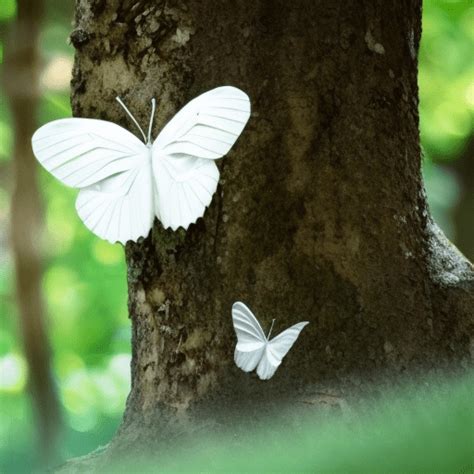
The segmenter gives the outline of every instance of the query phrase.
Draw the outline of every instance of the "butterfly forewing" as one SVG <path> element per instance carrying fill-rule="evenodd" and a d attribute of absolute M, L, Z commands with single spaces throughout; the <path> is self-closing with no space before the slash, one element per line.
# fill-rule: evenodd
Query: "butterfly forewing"
<path fill-rule="evenodd" d="M 153 198 L 153 188 L 150 150 L 130 132 L 115 124 L 101 120 L 77 118 L 71 118 L 51 122 L 38 129 L 32 139 L 33 150 L 38 160 L 48 171 L 65 184 L 81 189 L 76 202 L 76 208 L 80 218 L 89 229 L 100 237 L 113 243 L 118 241 L 122 243 L 147 235 L 152 225 L 154 213 Z"/>
<path fill-rule="evenodd" d="M 223 86 L 204 93 L 189 102 L 172 118 L 159 134 L 153 145 L 156 151 L 165 154 L 185 153 L 197 157 L 212 159 L 220 158 L 228 152 L 241 133 L 250 116 L 250 99 L 242 90 L 229 86 Z M 207 139 L 206 146 L 200 141 L 202 137 Z M 187 151 L 183 151 L 187 145 Z"/>
<path fill-rule="evenodd" d="M 258 321 L 249 308 L 243 302 L 235 302 L 232 308 L 232 315 L 234 327 L 238 340 L 238 344 L 259 343 L 266 343 L 267 339 Z"/>
<path fill-rule="evenodd" d="M 302 330 L 309 322 L 301 322 L 292 326 L 281 333 L 274 338 L 269 341 L 268 345 L 268 349 L 276 360 L 281 361 L 291 348 L 299 336 Z"/>
<path fill-rule="evenodd" d="M 72 187 L 81 188 L 89 186 L 115 174 L 124 172 L 133 168 L 136 164 L 135 157 L 144 151 L 147 147 L 132 134 L 118 125 L 101 120 L 77 118 L 70 118 L 53 121 L 39 128 L 32 137 L 32 146 L 34 154 L 43 167 L 65 184 Z"/>
<path fill-rule="evenodd" d="M 253 314 L 247 306 L 240 302 L 235 302 L 232 308 L 232 315 L 234 327 L 238 341 L 234 353 L 234 359 L 237 366 L 247 372 L 254 370 L 260 361 L 265 350 L 267 340 L 259 323 Z"/>

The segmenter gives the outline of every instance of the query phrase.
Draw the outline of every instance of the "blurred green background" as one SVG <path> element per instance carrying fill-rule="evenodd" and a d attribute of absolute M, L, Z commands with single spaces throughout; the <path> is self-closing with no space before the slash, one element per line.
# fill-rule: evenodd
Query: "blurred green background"
<path fill-rule="evenodd" d="M 45 238 L 49 242 L 44 260 L 44 276 L 42 284 L 46 306 L 48 332 L 52 349 L 52 364 L 62 408 L 65 426 L 60 445 L 61 455 L 65 458 L 86 453 L 109 440 L 120 421 L 129 389 L 130 329 L 127 312 L 126 272 L 122 247 L 99 240 L 82 225 L 74 209 L 76 191 L 63 186 L 38 166 L 38 170 L 45 211 Z M 423 150 L 425 183 L 432 213 L 449 238 L 472 260 L 474 256 L 473 183 L 474 167 L 473 144 L 474 76 L 474 9 L 472 1 L 447 1 L 425 0 L 419 74 L 421 130 Z M 2 91 L 0 113 L 0 468 L 6 472 L 27 471 L 34 463 L 35 422 L 27 390 L 27 370 L 19 331 L 11 250 L 9 242 L 9 209 L 13 178 L 11 158 L 13 135 L 8 107 Z M 72 28 L 73 2 L 51 1 L 47 3 L 40 44 L 44 63 L 41 85 L 43 93 L 38 118 L 38 125 L 71 115 L 68 90 L 74 50 L 66 41 Z M 5 42 L 9 25 L 16 16 L 15 0 L 0 0 L 0 62 L 3 62 Z"/>

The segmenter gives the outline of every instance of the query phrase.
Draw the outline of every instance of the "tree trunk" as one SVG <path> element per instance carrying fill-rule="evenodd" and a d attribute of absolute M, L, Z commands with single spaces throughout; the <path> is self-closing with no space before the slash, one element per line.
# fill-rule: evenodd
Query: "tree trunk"
<path fill-rule="evenodd" d="M 42 226 L 42 208 L 36 172 L 37 168 L 30 144 L 31 137 L 37 126 L 35 114 L 39 95 L 38 86 L 39 82 L 40 60 L 38 49 L 38 41 L 44 4 L 41 0 L 28 1 L 19 0 L 17 17 L 11 29 L 6 49 L 5 64 L 3 81 L 10 106 L 15 136 L 13 158 L 15 180 L 11 203 L 11 241 L 15 264 L 16 282 L 16 295 L 18 303 L 20 327 L 28 369 L 28 385 L 37 424 L 38 450 L 40 462 L 45 465 L 55 460 L 56 441 L 60 430 L 60 406 L 50 367 L 50 349 L 45 327 L 46 326 L 41 286 L 42 280 L 42 268 L 40 247 Z"/>
<path fill-rule="evenodd" d="M 165 231 L 157 220 L 148 239 L 126 245 L 130 315 L 132 326 L 132 385 L 121 433 L 136 436 L 151 425 L 154 435 L 182 419 L 217 416 L 218 408 L 243 410 L 249 400 L 266 406 L 312 392 L 325 383 L 364 383 L 380 375 L 443 366 L 451 362 L 471 364 L 474 297 L 474 269 L 444 237 L 429 216 L 421 177 L 418 121 L 417 54 L 421 30 L 419 1 L 385 2 L 378 0 L 355 2 L 302 0 L 293 2 L 257 0 L 225 1 L 127 1 L 77 0 L 76 29 L 70 37 L 77 50 L 74 72 L 72 100 L 75 116 L 102 118 L 130 126 L 114 99 L 119 94 L 143 124 L 148 119 L 150 98 L 159 100 L 155 134 L 178 109 L 196 95 L 219 85 L 234 85 L 249 93 L 253 116 L 230 154 L 219 162 L 221 177 L 219 188 L 206 215 L 186 231 Z M 232 360 L 235 342 L 230 309 L 236 299 L 249 304 L 266 329 L 276 317 L 276 333 L 303 319 L 311 322 L 272 379 L 265 382 L 238 369 Z"/>

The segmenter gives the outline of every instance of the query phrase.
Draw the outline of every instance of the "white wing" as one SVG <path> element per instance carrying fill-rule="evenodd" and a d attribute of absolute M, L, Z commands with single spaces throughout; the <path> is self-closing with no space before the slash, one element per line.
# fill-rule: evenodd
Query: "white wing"
<path fill-rule="evenodd" d="M 244 371 L 249 372 L 255 369 L 260 361 L 264 352 L 267 343 L 267 339 L 259 323 L 253 314 L 247 306 L 241 302 L 235 302 L 232 308 L 232 316 L 234 328 L 238 339 L 234 354 L 234 358 L 236 365 Z"/>
<path fill-rule="evenodd" d="M 76 204 L 79 215 L 87 227 L 97 235 L 112 242 L 118 241 L 124 243 L 128 240 L 135 240 L 148 234 L 153 222 L 153 199 L 150 157 L 150 151 L 142 142 L 131 133 L 118 125 L 101 120 L 77 118 L 70 118 L 50 122 L 36 131 L 32 138 L 32 143 L 34 154 L 45 169 L 66 185 L 81 189 Z"/>
<path fill-rule="evenodd" d="M 303 328 L 309 323 L 307 322 L 300 322 L 290 327 L 268 342 L 261 360 L 257 368 L 257 373 L 261 380 L 266 380 L 272 377 L 278 367 L 281 363 L 283 358 L 288 352 L 298 337 Z"/>
<path fill-rule="evenodd" d="M 76 209 L 81 219 L 90 230 L 100 237 L 112 243 L 117 242 L 124 244 L 129 240 L 136 241 L 141 237 L 147 236 L 153 224 L 154 215 L 153 208 L 153 188 L 151 164 L 148 157 L 136 157 L 146 162 L 134 168 L 128 172 L 117 176 L 113 176 L 80 191 L 76 203 Z"/>
<path fill-rule="evenodd" d="M 180 226 L 186 229 L 200 217 L 204 214 L 206 207 L 208 207 L 217 188 L 219 173 L 217 166 L 213 161 L 184 155 L 180 158 L 171 158 L 164 156 L 159 158 L 153 157 L 153 168 L 156 185 L 155 213 L 165 229 L 169 227 L 176 231 Z"/>
<path fill-rule="evenodd" d="M 250 102 L 248 96 L 242 91 L 234 87 L 224 86 L 209 91 L 192 100 L 174 116 L 172 120 L 166 125 L 153 144 L 153 169 L 156 182 L 157 194 L 155 213 L 165 228 L 170 227 L 174 230 L 181 226 L 186 229 L 204 214 L 205 208 L 209 205 L 216 190 L 219 174 L 217 167 L 213 161 L 227 154 L 241 133 L 250 115 Z"/>

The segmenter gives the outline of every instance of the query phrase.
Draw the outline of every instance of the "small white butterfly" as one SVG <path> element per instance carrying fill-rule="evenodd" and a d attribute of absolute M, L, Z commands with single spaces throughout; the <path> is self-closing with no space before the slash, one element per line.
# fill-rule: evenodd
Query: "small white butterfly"
<path fill-rule="evenodd" d="M 273 325 L 274 319 L 268 335 L 266 337 L 258 321 L 249 308 L 243 302 L 237 302 L 233 304 L 232 311 L 233 324 L 238 340 L 235 350 L 234 359 L 237 366 L 246 372 L 250 372 L 257 368 L 257 374 L 261 380 L 266 380 L 271 378 L 287 353 L 293 345 L 302 330 L 308 323 L 307 321 L 298 323 L 287 329 L 271 340 L 269 340 Z"/>
<path fill-rule="evenodd" d="M 152 99 L 152 109 L 147 138 L 135 119 L 118 97 L 117 99 L 139 129 L 144 139 L 144 144 L 129 131 L 113 123 L 101 120 L 81 118 L 68 118 L 51 122 L 38 129 L 32 137 L 33 150 L 38 160 L 49 172 L 66 185 L 80 189 L 76 204 L 77 211 L 84 224 L 96 235 L 113 243 L 117 241 L 123 243 L 147 236 L 152 226 L 155 214 L 165 228 L 171 227 L 174 231 L 180 226 L 185 229 L 203 215 L 217 187 L 219 172 L 214 160 L 223 157 L 237 140 L 250 116 L 250 100 L 243 91 L 231 86 L 222 86 L 209 91 L 192 100 L 172 118 L 152 143 L 151 135 L 155 104 Z"/>

